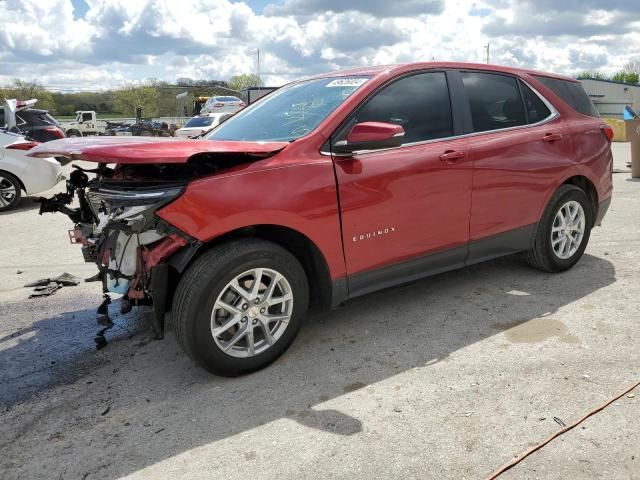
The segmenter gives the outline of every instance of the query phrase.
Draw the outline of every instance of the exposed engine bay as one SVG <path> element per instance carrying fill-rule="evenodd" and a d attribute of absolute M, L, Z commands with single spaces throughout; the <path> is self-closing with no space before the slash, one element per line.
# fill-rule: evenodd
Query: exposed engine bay
<path fill-rule="evenodd" d="M 138 305 L 154 305 L 153 327 L 157 338 L 163 337 L 163 320 L 166 307 L 169 270 L 167 259 L 186 246 L 192 253 L 200 246 L 199 242 L 167 224 L 154 214 L 157 210 L 181 195 L 189 181 L 216 173 L 223 168 L 246 162 L 249 157 L 231 155 L 221 160 L 219 156 L 216 160 L 204 158 L 182 164 L 121 164 L 111 167 L 100 163 L 96 169 L 85 169 L 75 165 L 66 184 L 66 192 L 59 193 L 50 198 L 39 198 L 40 214 L 58 212 L 66 214 L 74 222 L 74 228 L 69 231 L 70 242 L 81 245 L 85 261 L 97 264 L 99 272 L 90 280 L 102 282 L 104 294 L 114 293 L 122 295 L 121 312 L 126 313 Z M 105 306 L 102 310 L 103 319 L 99 324 L 109 326 L 109 319 L 104 319 Z M 77 207 L 71 206 L 77 198 Z"/>

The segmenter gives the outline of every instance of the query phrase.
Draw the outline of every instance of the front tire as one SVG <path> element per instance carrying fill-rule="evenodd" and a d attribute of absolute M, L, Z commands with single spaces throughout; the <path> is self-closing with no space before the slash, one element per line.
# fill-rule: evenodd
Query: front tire
<path fill-rule="evenodd" d="M 175 296 L 173 313 L 176 336 L 180 344 L 187 354 L 208 371 L 227 376 L 235 376 L 263 368 L 279 357 L 289 346 L 295 338 L 308 307 L 308 284 L 304 269 L 292 254 L 278 245 L 259 239 L 241 239 L 216 247 L 206 252 L 189 267 L 179 282 Z"/>
<path fill-rule="evenodd" d="M 590 237 L 590 232 L 594 222 L 594 213 L 593 208 L 585 192 L 574 185 L 565 184 L 558 189 L 551 199 L 544 212 L 538 225 L 532 247 L 528 253 L 528 262 L 535 268 L 548 272 L 559 272 L 567 270 L 577 263 L 584 253 Z"/>
<path fill-rule="evenodd" d="M 19 180 L 13 175 L 7 172 L 0 171 L 0 212 L 12 209 L 19 203 L 21 196 L 21 190 L 22 188 Z"/>

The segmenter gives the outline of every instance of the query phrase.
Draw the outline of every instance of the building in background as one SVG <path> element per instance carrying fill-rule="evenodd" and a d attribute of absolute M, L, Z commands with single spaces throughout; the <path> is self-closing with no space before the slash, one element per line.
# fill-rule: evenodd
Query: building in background
<path fill-rule="evenodd" d="M 596 108 L 602 117 L 622 119 L 625 106 L 629 106 L 637 113 L 640 109 L 640 85 L 636 84 L 630 84 L 608 80 L 596 79 L 582 79 L 580 81 L 588 95 L 590 96 Z"/>

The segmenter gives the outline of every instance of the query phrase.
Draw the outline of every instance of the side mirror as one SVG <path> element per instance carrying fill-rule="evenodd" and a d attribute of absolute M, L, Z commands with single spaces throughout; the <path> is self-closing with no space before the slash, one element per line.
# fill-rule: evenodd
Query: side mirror
<path fill-rule="evenodd" d="M 401 145 L 405 132 L 403 126 L 394 124 L 379 122 L 365 122 L 354 125 L 345 140 L 334 143 L 334 150 L 338 153 L 350 153 L 356 150 L 369 150 L 394 147 Z"/>

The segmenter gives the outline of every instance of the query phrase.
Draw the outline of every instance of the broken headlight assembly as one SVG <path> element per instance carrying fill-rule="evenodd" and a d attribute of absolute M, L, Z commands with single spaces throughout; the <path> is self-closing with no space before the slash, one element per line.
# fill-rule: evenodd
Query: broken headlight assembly
<path fill-rule="evenodd" d="M 91 188 L 86 195 L 88 205 L 97 221 L 97 232 L 101 231 L 107 224 L 125 226 L 132 232 L 139 233 L 143 231 L 149 222 L 154 220 L 155 211 L 178 197 L 183 192 L 184 186 L 171 186 L 160 188 L 136 188 L 135 190 L 130 187 L 126 189 L 106 188 Z"/>

